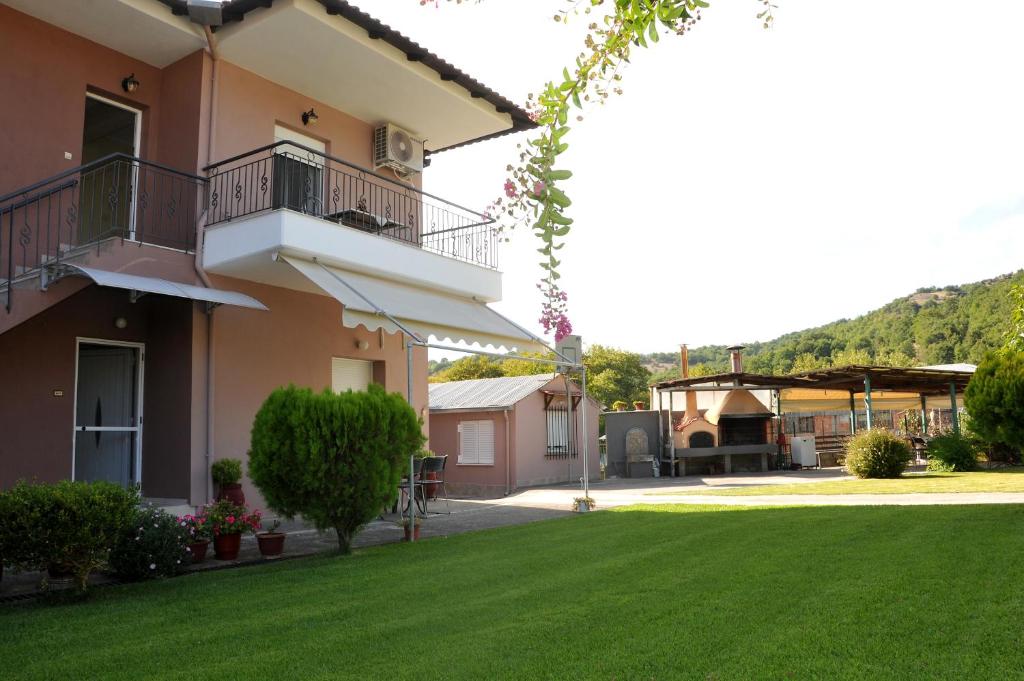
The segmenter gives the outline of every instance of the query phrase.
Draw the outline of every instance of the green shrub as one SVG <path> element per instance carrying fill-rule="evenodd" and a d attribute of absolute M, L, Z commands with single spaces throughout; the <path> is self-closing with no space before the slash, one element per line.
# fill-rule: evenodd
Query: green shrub
<path fill-rule="evenodd" d="M 292 386 L 274 390 L 256 415 L 252 430 L 249 475 L 263 495 L 268 507 L 287 519 L 300 515 L 322 530 L 336 529 L 340 551 L 347 553 L 356 532 L 394 498 L 399 480 L 410 455 L 416 453 L 425 442 L 416 413 L 399 394 L 388 394 L 379 386 L 371 385 L 366 392 L 320 393 Z"/>
<path fill-rule="evenodd" d="M 226 485 L 238 484 L 242 478 L 242 465 L 241 460 L 230 458 L 216 460 L 211 466 L 211 479 L 218 488 L 222 488 Z"/>
<path fill-rule="evenodd" d="M 1019 451 L 1024 448 L 1024 352 L 1007 350 L 1000 352 L 988 353 L 978 367 L 965 390 L 965 407 L 969 413 L 972 431 L 985 442 Z"/>
<path fill-rule="evenodd" d="M 0 551 L 5 561 L 22 570 L 44 570 L 50 567 L 57 571 L 72 573 L 80 589 L 84 591 L 90 571 L 107 567 L 110 550 L 121 535 L 131 525 L 140 498 L 136 489 L 126 489 L 109 482 L 81 482 L 63 481 L 55 484 L 31 484 L 20 482 L 4 494 L 0 506 Z"/>
<path fill-rule="evenodd" d="M 934 437 L 928 444 L 928 470 L 950 472 L 969 471 L 977 469 L 977 444 L 969 437 L 953 432 Z"/>
<path fill-rule="evenodd" d="M 860 478 L 896 478 L 900 476 L 912 458 L 912 454 L 908 443 L 888 431 L 879 429 L 871 429 L 857 434 L 847 442 L 845 465 L 849 472 Z"/>
<path fill-rule="evenodd" d="M 158 508 L 151 507 L 137 510 L 132 525 L 121 534 L 110 553 L 110 567 L 120 578 L 133 581 L 173 576 L 183 571 L 189 561 L 188 545 L 190 538 L 187 528 L 175 517 Z"/>

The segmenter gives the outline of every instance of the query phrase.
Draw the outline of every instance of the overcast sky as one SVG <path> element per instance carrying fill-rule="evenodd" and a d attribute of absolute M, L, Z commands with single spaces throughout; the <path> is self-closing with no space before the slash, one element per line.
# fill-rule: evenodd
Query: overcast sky
<path fill-rule="evenodd" d="M 970 282 L 1024 267 L 1024 93 L 1020 75 L 1024 57 L 1024 1 L 899 0 L 869 12 L 865 5 L 835 0 L 779 0 L 774 29 L 765 32 L 755 18 L 761 4 L 752 0 L 713 0 L 695 30 L 683 37 L 667 36 L 649 51 L 639 50 L 625 74 L 624 93 L 574 127 L 564 164 L 576 174 L 567 184 L 575 225 L 564 252 L 563 279 L 575 328 L 586 340 L 642 352 L 671 350 L 681 341 L 694 345 L 762 340 L 868 311 L 920 287 Z M 516 102 L 559 73 L 580 49 L 580 21 L 567 27 L 550 20 L 562 0 L 487 0 L 478 4 L 421 7 L 418 0 L 357 0 L 357 4 Z M 500 193 L 507 164 L 514 159 L 517 135 L 437 155 L 425 176 L 426 189 L 466 205 L 482 207 Z M 537 331 L 539 270 L 532 235 L 524 230 L 503 250 L 504 300 L 495 307 Z"/>

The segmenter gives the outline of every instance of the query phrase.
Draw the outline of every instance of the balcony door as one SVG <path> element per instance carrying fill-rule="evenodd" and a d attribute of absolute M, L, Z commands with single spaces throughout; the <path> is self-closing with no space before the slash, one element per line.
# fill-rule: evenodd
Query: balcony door
<path fill-rule="evenodd" d="M 126 486 L 140 483 L 141 463 L 143 346 L 139 344 L 126 344 L 97 340 L 79 339 L 77 356 L 73 465 L 73 479 L 87 481 L 103 480 Z"/>
<path fill-rule="evenodd" d="M 135 169 L 132 163 L 120 160 L 83 172 L 79 189 L 79 232 L 76 246 L 111 236 L 134 239 Z M 81 161 L 83 166 L 118 152 L 130 157 L 138 157 L 141 137 L 141 111 L 95 94 L 86 94 Z"/>
<path fill-rule="evenodd" d="M 288 209 L 319 216 L 325 214 L 323 196 L 323 174 L 325 163 L 326 146 L 324 142 L 280 126 L 275 126 L 275 142 L 293 142 L 316 151 L 312 152 L 286 143 L 276 147 L 273 159 L 273 208 L 290 208 Z"/>

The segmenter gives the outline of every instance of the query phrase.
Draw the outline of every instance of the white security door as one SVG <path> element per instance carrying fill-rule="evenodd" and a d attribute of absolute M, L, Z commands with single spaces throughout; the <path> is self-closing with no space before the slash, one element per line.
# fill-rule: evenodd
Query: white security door
<path fill-rule="evenodd" d="M 83 342 L 79 346 L 78 355 L 74 457 L 74 479 L 86 481 L 104 480 L 127 486 L 139 482 L 140 456 L 139 392 L 140 348 L 132 346 L 93 344 Z"/>
<path fill-rule="evenodd" d="M 332 358 L 332 391 L 340 393 L 348 390 L 359 391 L 365 391 L 372 381 L 372 362 L 368 361 L 343 358 Z"/>

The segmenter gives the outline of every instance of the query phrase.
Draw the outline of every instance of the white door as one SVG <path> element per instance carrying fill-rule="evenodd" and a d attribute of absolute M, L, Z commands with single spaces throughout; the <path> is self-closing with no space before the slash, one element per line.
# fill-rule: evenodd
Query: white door
<path fill-rule="evenodd" d="M 80 192 L 80 242 L 111 236 L 118 236 L 130 239 L 135 239 L 135 207 L 138 169 L 130 161 L 118 160 L 104 166 L 92 169 L 82 176 Z M 87 164 L 118 152 L 130 157 L 139 157 L 140 151 L 142 114 L 139 110 L 92 93 L 86 93 L 81 162 Z"/>
<path fill-rule="evenodd" d="M 365 391 L 372 381 L 372 362 L 368 361 L 343 358 L 332 358 L 332 391 L 340 393 L 348 390 L 359 391 Z"/>
<path fill-rule="evenodd" d="M 77 480 L 89 481 L 104 480 L 127 486 L 140 482 L 141 455 L 140 440 L 141 433 L 140 420 L 141 348 L 137 346 L 111 345 L 80 342 L 78 352 L 75 417 L 74 466 L 73 477 Z"/>

